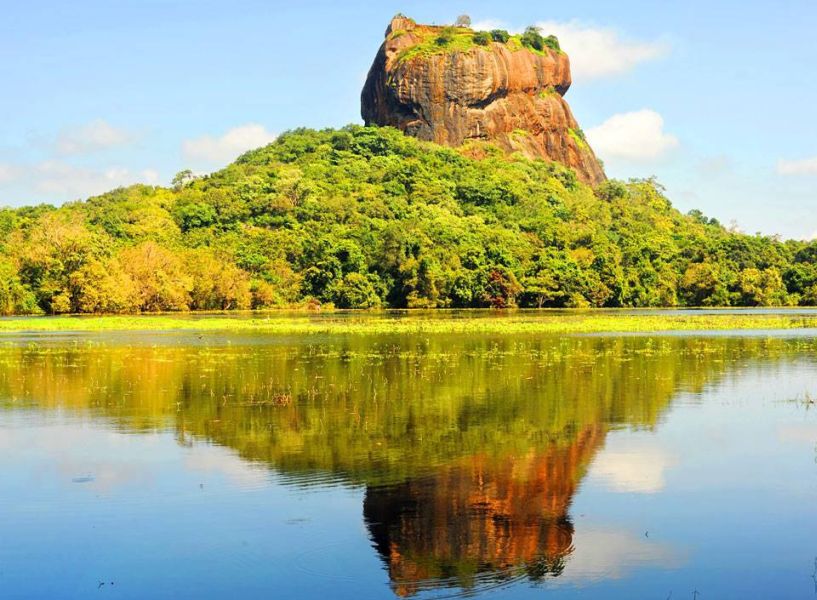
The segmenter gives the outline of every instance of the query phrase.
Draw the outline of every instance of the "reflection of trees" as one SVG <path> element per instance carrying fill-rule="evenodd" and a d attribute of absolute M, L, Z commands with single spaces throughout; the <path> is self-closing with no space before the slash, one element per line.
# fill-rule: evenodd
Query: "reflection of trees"
<path fill-rule="evenodd" d="M 264 343 L 263 337 L 214 346 L 178 343 L 153 346 L 108 344 L 0 347 L 0 405 L 57 407 L 106 421 L 125 431 L 172 429 L 183 444 L 199 438 L 233 448 L 246 460 L 264 463 L 299 485 L 326 478 L 367 486 L 364 512 L 371 535 L 399 594 L 411 594 L 429 585 L 479 585 L 519 576 L 535 578 L 558 574 L 571 549 L 573 531 L 567 510 L 580 480 L 609 427 L 653 427 L 676 393 L 697 390 L 750 361 L 802 356 L 814 344 L 799 339 L 659 337 L 479 338 L 433 336 L 426 340 L 353 338 L 321 343 Z"/>
<path fill-rule="evenodd" d="M 180 439 L 201 438 L 236 449 L 244 459 L 265 463 L 299 480 L 328 475 L 350 482 L 372 484 L 403 481 L 470 455 L 520 456 L 535 448 L 574 443 L 579 432 L 596 425 L 652 427 L 676 392 L 696 389 L 753 358 L 795 355 L 804 341 L 749 338 L 555 338 L 533 339 L 440 337 L 419 341 L 354 338 L 319 344 L 258 344 L 263 338 L 218 346 L 184 345 L 64 345 L 49 347 L 0 347 L 0 402 L 64 408 L 105 418 L 126 431 L 175 428 Z"/>
<path fill-rule="evenodd" d="M 525 576 L 535 580 L 560 573 L 572 548 L 573 526 L 568 515 L 568 509 L 582 474 L 604 439 L 604 429 L 589 427 L 577 434 L 575 441 L 565 446 L 555 445 L 531 451 L 525 455 L 495 459 L 477 455 L 440 468 L 432 474 L 395 485 L 368 487 L 364 502 L 364 517 L 377 550 L 387 564 L 394 591 L 401 596 L 411 595 L 425 588 L 446 585 L 469 587 Z"/>

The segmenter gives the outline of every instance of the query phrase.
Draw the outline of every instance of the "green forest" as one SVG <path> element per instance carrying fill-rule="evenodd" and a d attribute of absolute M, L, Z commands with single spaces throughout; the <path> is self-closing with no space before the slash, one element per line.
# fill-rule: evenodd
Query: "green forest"
<path fill-rule="evenodd" d="M 301 306 L 326 308 L 768 306 L 817 304 L 817 243 L 733 232 L 697 211 L 685 215 L 674 208 L 654 180 L 608 181 L 594 190 L 578 181 L 574 173 L 558 164 L 508 155 L 484 142 L 454 149 L 416 140 L 390 128 L 349 126 L 339 129 L 290 131 L 265 147 L 244 154 L 223 170 L 201 177 L 187 171 L 178 174 L 170 188 L 136 185 L 58 207 L 46 205 L 0 209 L 0 314 L 119 313 L 166 311 L 251 309 Z"/>

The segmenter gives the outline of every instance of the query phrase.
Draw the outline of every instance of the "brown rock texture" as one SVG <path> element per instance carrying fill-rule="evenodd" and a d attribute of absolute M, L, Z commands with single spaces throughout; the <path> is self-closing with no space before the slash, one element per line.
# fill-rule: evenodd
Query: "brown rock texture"
<path fill-rule="evenodd" d="M 443 31 L 443 27 L 419 25 L 410 19 L 399 16 L 392 20 L 370 70 L 361 95 L 361 113 L 366 125 L 393 126 L 417 138 L 451 146 L 459 146 L 470 140 L 490 141 L 508 152 L 518 151 L 528 157 L 556 161 L 574 169 L 581 180 L 593 186 L 606 180 L 602 167 L 587 143 L 563 96 L 571 85 L 570 64 L 566 54 L 546 47 L 542 52 L 536 52 L 511 41 L 507 43 L 493 41 L 483 46 L 467 42 L 473 32 L 464 28 L 448 29 L 457 33 L 457 39 L 447 46 L 434 47 L 434 41 Z"/>

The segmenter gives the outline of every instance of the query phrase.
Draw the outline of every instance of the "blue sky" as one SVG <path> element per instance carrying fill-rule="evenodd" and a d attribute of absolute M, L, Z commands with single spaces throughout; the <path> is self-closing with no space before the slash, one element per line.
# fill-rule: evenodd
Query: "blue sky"
<path fill-rule="evenodd" d="M 817 6 L 811 1 L 648 2 L 644 1 L 535 3 L 528 1 L 329 2 L 120 0 L 102 1 L 7 3 L 0 26 L 0 109 L 4 117 L 0 133 L 0 204 L 60 203 L 136 181 L 166 184 L 183 167 L 205 172 L 222 166 L 248 147 L 263 144 L 282 131 L 299 126 L 332 127 L 359 121 L 359 91 L 391 15 L 400 11 L 422 22 L 446 23 L 467 12 L 477 24 L 501 24 L 512 30 L 537 22 L 560 35 L 574 66 L 574 85 L 565 97 L 607 166 L 608 175 L 623 178 L 656 175 L 680 210 L 698 208 L 727 224 L 734 221 L 741 230 L 809 239 L 817 234 L 817 79 L 813 75 L 817 57 Z"/>

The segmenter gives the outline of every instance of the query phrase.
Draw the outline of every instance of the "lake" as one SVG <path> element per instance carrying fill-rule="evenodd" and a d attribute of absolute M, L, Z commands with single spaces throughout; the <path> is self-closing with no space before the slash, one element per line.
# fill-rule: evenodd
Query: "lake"
<path fill-rule="evenodd" d="M 445 598 L 462 596 L 512 598 L 817 598 L 817 335 L 807 332 L 690 333 L 659 335 L 289 335 L 205 332 L 10 334 L 0 337 L 0 598 Z"/>

